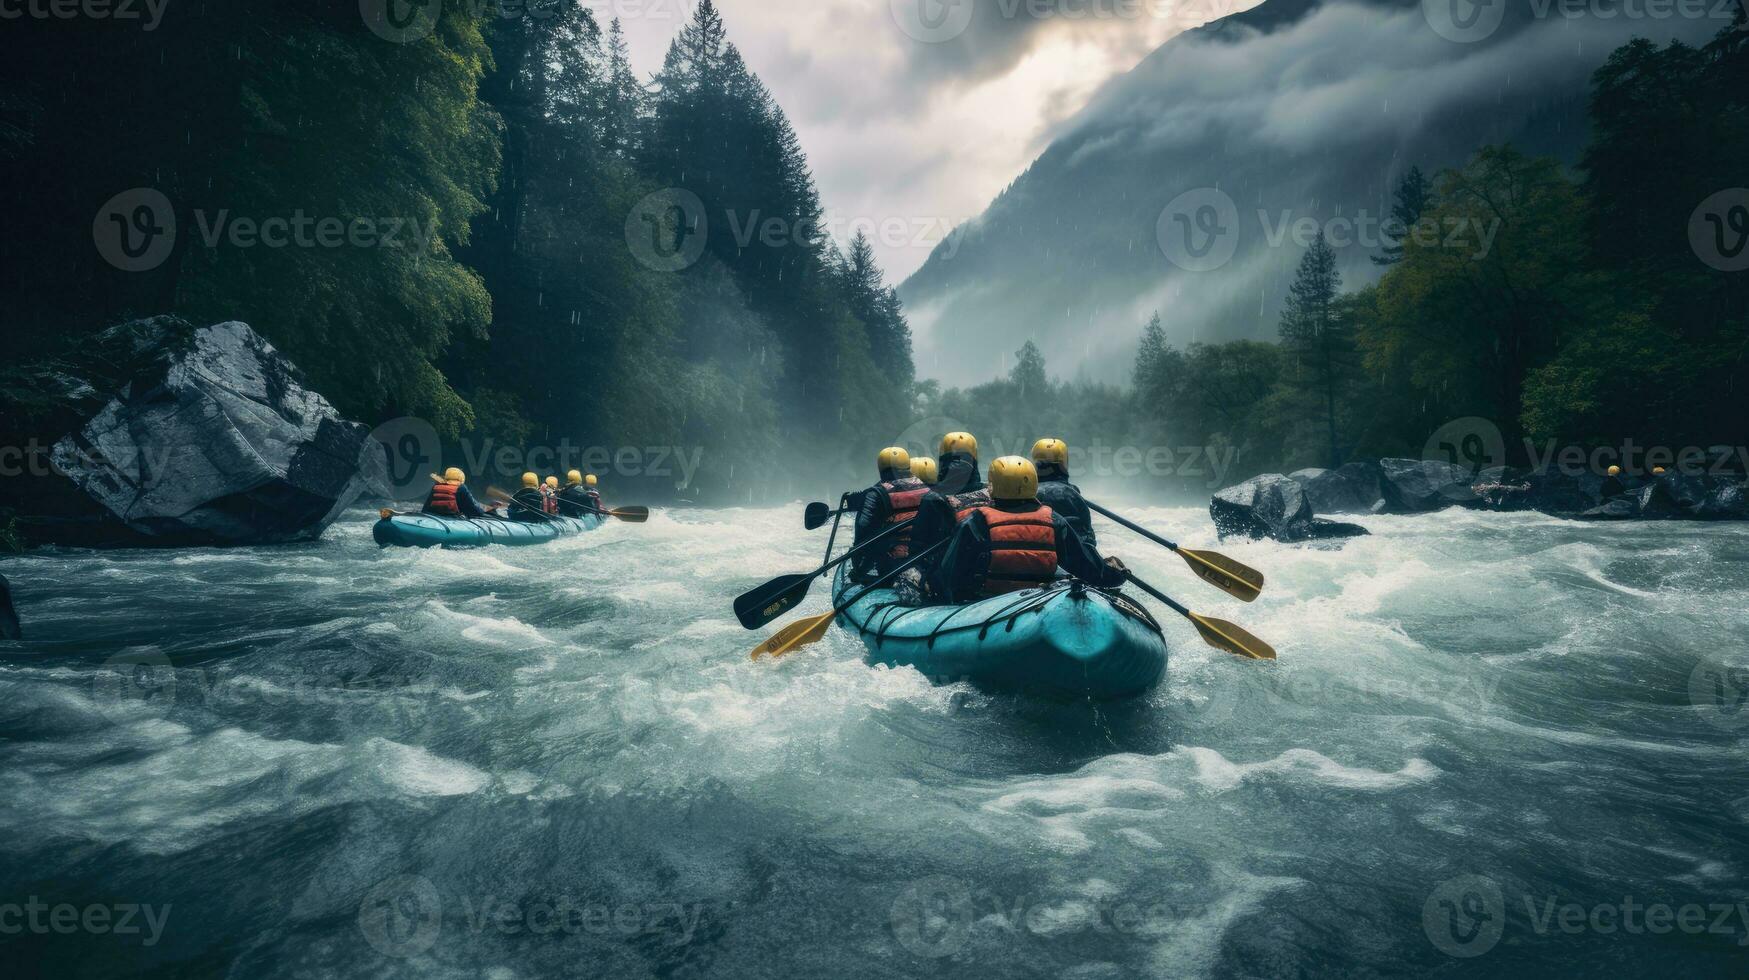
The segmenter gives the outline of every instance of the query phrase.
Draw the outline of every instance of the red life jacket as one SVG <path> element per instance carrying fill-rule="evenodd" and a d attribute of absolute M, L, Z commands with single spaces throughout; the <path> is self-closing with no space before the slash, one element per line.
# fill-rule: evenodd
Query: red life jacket
<path fill-rule="evenodd" d="M 947 496 L 947 500 L 956 513 L 956 522 L 963 523 L 973 511 L 989 506 L 994 501 L 987 486 L 978 490 L 970 491 L 960 494 Z"/>
<path fill-rule="evenodd" d="M 1041 504 L 1034 511 L 1010 512 L 986 506 L 974 509 L 984 516 L 989 528 L 990 566 L 981 590 L 986 597 L 1038 587 L 1055 579 L 1059 567 L 1053 514 L 1049 507 Z"/>
<path fill-rule="evenodd" d="M 558 501 L 556 493 L 546 487 L 541 488 L 542 499 L 541 503 L 543 512 L 549 515 L 557 515 L 559 511 Z"/>
<path fill-rule="evenodd" d="M 461 516 L 457 500 L 458 486 L 447 482 L 435 484 L 426 510 L 431 513 L 457 517 Z"/>
<path fill-rule="evenodd" d="M 891 512 L 886 522 L 890 526 L 915 518 L 923 498 L 931 491 L 930 487 L 915 477 L 880 483 L 879 487 L 887 493 Z M 912 529 L 907 528 L 893 535 L 896 541 L 888 551 L 888 557 L 896 562 L 909 558 Z"/>

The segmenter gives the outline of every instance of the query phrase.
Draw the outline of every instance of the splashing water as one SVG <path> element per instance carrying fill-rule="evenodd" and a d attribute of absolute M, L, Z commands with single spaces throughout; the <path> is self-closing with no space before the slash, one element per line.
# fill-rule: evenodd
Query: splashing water
<path fill-rule="evenodd" d="M 1149 697 L 1118 705 L 1054 704 L 930 684 L 913 671 L 864 667 L 860 642 L 842 631 L 786 660 L 754 664 L 729 608 L 733 596 L 771 576 L 814 567 L 824 542 L 790 510 L 678 511 L 538 548 L 451 552 L 377 551 L 362 511 L 311 546 L 268 550 L 33 554 L 9 562 L 28 641 L 0 647 L 0 962 L 47 975 L 412 976 L 1198 976 L 1568 970 L 1587 962 L 1621 973 L 1739 971 L 1749 953 L 1749 766 L 1749 531 L 1736 525 L 1581 525 L 1522 514 L 1363 519 L 1375 535 L 1329 550 L 1258 543 L 1220 546 L 1271 577 L 1264 598 L 1247 607 L 1194 583 L 1173 556 L 1102 521 L 1101 545 L 1197 610 L 1241 622 L 1280 649 L 1277 664 L 1247 663 L 1202 647 L 1188 625 L 1160 609 L 1174 651 L 1167 682 Z M 1131 515 L 1193 547 L 1215 545 L 1201 510 L 1142 508 Z M 826 609 L 823 581 L 802 613 Z"/>

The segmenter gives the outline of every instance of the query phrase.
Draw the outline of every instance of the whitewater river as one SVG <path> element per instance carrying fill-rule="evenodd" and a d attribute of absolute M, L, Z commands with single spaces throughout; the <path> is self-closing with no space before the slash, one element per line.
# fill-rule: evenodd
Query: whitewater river
<path fill-rule="evenodd" d="M 1186 623 L 1160 610 L 1174 651 L 1166 683 L 1146 699 L 1114 706 L 1056 705 L 931 685 L 915 672 L 864 667 L 859 642 L 839 631 L 792 659 L 754 664 L 728 604 L 760 579 L 816 564 L 826 532 L 804 533 L 796 509 L 675 511 L 539 549 L 472 552 L 378 551 L 360 510 L 311 546 L 269 550 L 34 554 L 0 563 L 14 582 L 29 641 L 0 645 L 0 976 L 477 977 L 1289 976 L 1406 974 L 1743 976 L 1749 960 L 1749 526 L 1588 526 L 1524 514 L 1362 519 L 1375 534 L 1336 551 L 1242 543 L 1225 549 L 1269 574 L 1266 596 L 1248 608 L 1197 584 L 1171 555 L 1102 523 L 1102 545 L 1200 611 L 1237 620 L 1279 647 L 1277 664 L 1243 662 L 1200 645 Z M 1139 508 L 1131 514 L 1190 545 L 1213 543 L 1205 510 Z"/>

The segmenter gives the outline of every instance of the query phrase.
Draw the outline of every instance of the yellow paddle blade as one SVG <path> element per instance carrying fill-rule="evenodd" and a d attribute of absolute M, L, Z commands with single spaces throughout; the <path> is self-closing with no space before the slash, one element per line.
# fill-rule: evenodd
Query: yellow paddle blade
<path fill-rule="evenodd" d="M 753 651 L 752 659 L 757 660 L 763 655 L 779 657 L 823 638 L 835 618 L 835 614 L 829 612 L 818 616 L 801 619 L 779 631 Z"/>
<path fill-rule="evenodd" d="M 1197 576 L 1215 587 L 1242 601 L 1251 602 L 1259 596 L 1266 582 L 1262 573 L 1219 553 L 1180 548 L 1176 551 Z"/>
<path fill-rule="evenodd" d="M 1276 652 L 1271 646 L 1235 624 L 1222 620 L 1202 616 L 1195 613 L 1188 613 L 1188 617 L 1206 642 L 1212 647 L 1247 658 L 1265 660 L 1276 660 Z"/>

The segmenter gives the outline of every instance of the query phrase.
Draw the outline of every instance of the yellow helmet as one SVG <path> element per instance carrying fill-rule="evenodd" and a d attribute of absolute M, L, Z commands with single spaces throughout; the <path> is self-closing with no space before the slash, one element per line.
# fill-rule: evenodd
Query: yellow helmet
<path fill-rule="evenodd" d="M 947 433 L 941 440 L 938 455 L 946 455 L 952 452 L 962 452 L 970 455 L 974 460 L 978 458 L 978 444 L 976 438 L 969 433 L 961 431 Z"/>
<path fill-rule="evenodd" d="M 1031 457 L 1034 463 L 1038 465 L 1051 464 L 1066 467 L 1068 460 L 1068 447 L 1062 440 L 1053 438 L 1045 438 L 1037 441 L 1032 448 Z"/>
<path fill-rule="evenodd" d="M 1621 472 L 1621 467 L 1618 465 L 1611 465 L 1608 469 L 1608 476 L 1619 476 Z"/>
<path fill-rule="evenodd" d="M 1008 501 L 1022 501 L 1035 499 L 1039 483 L 1036 468 L 1030 460 L 1017 456 L 1006 456 L 998 459 L 991 465 L 989 481 L 992 497 L 997 500 Z"/>
<path fill-rule="evenodd" d="M 589 474 L 586 478 L 586 485 L 592 487 L 597 486 L 599 481 L 597 476 L 593 474 Z"/>
<path fill-rule="evenodd" d="M 522 484 L 524 488 L 537 488 L 540 482 L 538 477 L 535 473 L 527 472 L 522 475 Z"/>
<path fill-rule="evenodd" d="M 567 481 L 568 485 L 577 485 L 582 484 L 583 480 L 581 473 L 577 470 L 570 470 L 567 475 Z"/>
<path fill-rule="evenodd" d="M 1664 475 L 1666 471 L 1664 467 L 1660 466 L 1658 467 L 1654 467 L 1653 471 L 1652 471 L 1654 475 Z"/>
<path fill-rule="evenodd" d="M 445 482 L 457 485 L 465 484 L 466 479 L 464 472 L 460 469 L 455 467 L 451 467 L 446 470 L 444 476 Z"/>
<path fill-rule="evenodd" d="M 910 466 L 912 475 L 927 484 L 934 485 L 938 480 L 938 469 L 936 460 L 925 458 L 911 459 Z"/>
<path fill-rule="evenodd" d="M 557 476 L 549 476 L 545 482 L 547 487 L 556 489 L 559 485 Z"/>
<path fill-rule="evenodd" d="M 890 471 L 903 474 L 909 470 L 911 461 L 908 451 L 901 447 L 889 447 L 881 451 L 878 455 L 877 463 L 880 471 L 884 474 Z"/>

